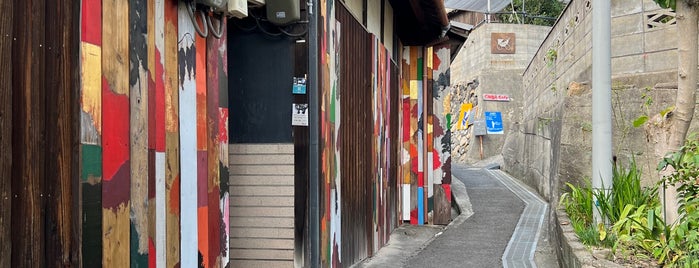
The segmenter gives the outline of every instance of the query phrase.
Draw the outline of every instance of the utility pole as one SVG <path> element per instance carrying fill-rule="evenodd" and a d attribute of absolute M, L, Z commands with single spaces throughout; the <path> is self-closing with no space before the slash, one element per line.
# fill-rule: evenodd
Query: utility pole
<path fill-rule="evenodd" d="M 605 195 L 608 195 L 612 186 L 612 140 L 611 99 L 611 6 L 609 0 L 593 0 L 592 17 L 592 129 L 592 183 L 593 191 L 597 192 L 604 191 Z M 598 200 L 594 198 L 594 205 L 593 216 L 596 224 L 606 221 L 600 213 Z"/>

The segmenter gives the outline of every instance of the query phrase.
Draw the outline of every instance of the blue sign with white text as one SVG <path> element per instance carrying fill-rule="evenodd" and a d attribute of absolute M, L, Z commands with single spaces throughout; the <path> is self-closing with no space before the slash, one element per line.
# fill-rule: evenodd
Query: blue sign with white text
<path fill-rule="evenodd" d="M 487 111 L 484 113 L 485 117 L 487 133 L 490 134 L 504 134 L 503 123 L 502 119 L 501 112 L 487 112 Z"/>

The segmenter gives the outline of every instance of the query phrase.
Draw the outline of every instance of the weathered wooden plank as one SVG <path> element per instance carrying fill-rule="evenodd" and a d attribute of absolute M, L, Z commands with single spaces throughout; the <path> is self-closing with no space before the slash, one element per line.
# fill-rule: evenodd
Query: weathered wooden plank
<path fill-rule="evenodd" d="M 129 49 L 129 11 L 128 2 L 116 0 L 103 0 L 102 5 L 102 31 L 103 35 L 102 60 L 103 83 L 102 90 L 102 98 L 103 134 L 102 138 L 103 156 L 103 185 L 102 189 L 103 223 L 103 267 L 125 267 L 129 265 L 129 245 L 130 223 L 129 218 L 131 173 L 130 175 L 129 122 Z"/>
<path fill-rule="evenodd" d="M 147 215 L 148 235 L 147 239 L 148 247 L 148 267 L 156 267 L 156 257 L 157 255 L 155 246 L 157 229 L 156 224 L 157 217 L 156 210 L 156 169 L 156 83 L 156 76 L 155 37 L 156 33 L 155 26 L 156 0 L 147 0 L 147 37 L 146 35 L 147 55 L 148 87 L 148 146 L 148 178 Z M 164 195 L 164 186 L 162 192 Z"/>
<path fill-rule="evenodd" d="M 251 250 L 245 249 L 237 249 L 231 253 L 233 254 L 231 258 L 240 260 L 245 259 L 256 259 L 279 260 L 293 260 L 294 256 L 294 250 L 271 250 L 255 249 Z"/>
<path fill-rule="evenodd" d="M 227 24 L 224 18 L 222 37 L 218 41 L 214 42 L 214 50 L 219 52 L 215 54 L 217 63 L 219 94 L 218 125 L 219 159 L 220 191 L 220 202 L 221 218 L 224 228 L 221 229 L 220 240 L 221 267 L 228 267 L 230 259 L 230 253 L 229 249 L 230 245 L 229 235 L 230 229 L 229 178 L 229 139 L 229 121 L 228 82 L 228 73 L 227 34 Z"/>
<path fill-rule="evenodd" d="M 131 178 L 130 191 L 130 257 L 131 267 L 146 267 L 148 263 L 148 178 L 149 172 L 148 165 L 149 161 L 148 150 L 149 130 L 148 126 L 149 112 L 148 107 L 149 103 L 148 76 L 148 50 L 147 45 L 148 23 L 148 9 L 146 0 L 129 0 L 129 65 L 130 129 L 130 159 L 131 167 L 130 174 Z"/>
<path fill-rule="evenodd" d="M 12 204 L 11 193 L 12 156 L 13 152 L 12 139 L 12 85 L 13 69 L 10 64 L 2 64 L 0 67 L 0 73 L 4 74 L 0 78 L 0 241 L 6 241 L 0 245 L 0 267 L 10 267 L 11 263 L 12 250 L 11 219 Z M 0 36 L 11 36 L 13 29 L 13 20 L 14 10 L 13 1 L 2 1 L 0 4 Z M 0 38 L 0 62 L 12 63 L 12 38 Z"/>
<path fill-rule="evenodd" d="M 178 6 L 176 1 L 164 0 L 164 36 L 163 40 L 164 56 L 164 70 L 165 128 L 165 165 L 166 169 L 165 176 L 165 187 L 166 235 L 164 243 L 166 247 L 166 267 L 180 267 L 180 172 L 179 119 L 179 86 L 178 63 Z"/>
<path fill-rule="evenodd" d="M 294 218 L 282 217 L 271 218 L 269 217 L 245 217 L 231 216 L 230 219 L 230 223 L 232 227 L 255 227 L 284 228 L 294 228 Z"/>
<path fill-rule="evenodd" d="M 101 144 L 102 116 L 102 66 L 101 62 L 102 20 L 101 15 L 102 11 L 101 0 L 84 0 L 82 4 L 81 30 L 82 34 L 81 41 L 81 123 L 80 127 L 81 137 L 81 162 L 82 208 L 81 217 L 82 229 L 81 260 L 83 267 L 98 267 L 102 265 L 102 150 Z"/>
<path fill-rule="evenodd" d="M 293 208 L 287 207 L 245 207 L 231 206 L 231 211 L 232 215 L 243 215 L 249 217 L 294 217 L 294 212 Z"/>
<path fill-rule="evenodd" d="M 60 0 L 46 2 L 46 41 L 44 45 L 48 48 L 45 62 L 46 68 L 45 81 L 47 89 L 45 93 L 47 111 L 46 116 L 46 127 L 47 153 L 52 157 L 47 157 L 46 168 L 45 187 L 46 204 L 45 213 L 46 221 L 53 224 L 45 230 L 46 251 L 43 255 L 46 259 L 46 265 L 50 267 L 68 267 L 77 265 L 78 243 L 77 230 L 79 223 L 77 196 L 78 181 L 73 179 L 77 171 L 76 153 L 74 145 L 78 140 L 76 124 L 78 116 L 78 95 L 73 93 L 78 81 L 74 80 L 74 72 L 77 66 L 79 46 L 77 41 L 79 31 L 78 18 L 81 3 L 71 1 Z"/>
<path fill-rule="evenodd" d="M 221 148 L 219 138 L 219 91 L 221 90 L 219 86 L 220 72 L 219 68 L 228 68 L 219 65 L 220 53 L 218 50 L 222 44 L 225 45 L 225 40 L 217 39 L 210 35 L 206 43 L 206 79 L 207 83 L 206 102 L 206 112 L 208 157 L 208 172 L 207 189 L 209 212 L 208 234 L 209 238 L 209 261 L 210 267 L 221 267 L 221 248 L 226 246 L 222 242 L 220 230 L 223 222 L 221 206 L 220 193 L 221 176 L 219 171 L 220 155 Z"/>
<path fill-rule="evenodd" d="M 196 46 L 195 61 L 196 101 L 196 132 L 197 154 L 197 205 L 198 247 L 203 267 L 211 267 L 209 243 L 209 233 L 208 229 L 209 225 L 208 184 L 208 153 L 207 104 L 206 46 L 206 39 L 196 33 L 195 38 L 195 48 Z"/>
<path fill-rule="evenodd" d="M 294 186 L 238 186 L 231 189 L 230 192 L 231 196 L 294 196 Z"/>
<path fill-rule="evenodd" d="M 165 61 L 163 54 L 165 50 L 165 5 L 164 0 L 155 0 L 154 6 L 153 19 L 148 20 L 154 22 L 153 33 L 148 27 L 148 37 L 154 40 L 148 44 L 154 44 L 153 57 L 149 56 L 149 67 L 155 85 L 154 112 L 150 113 L 155 116 L 155 129 L 154 133 L 155 145 L 155 201 L 153 205 L 155 206 L 155 213 L 153 213 L 155 220 L 154 225 L 155 231 L 153 244 L 155 248 L 155 257 L 151 256 L 151 261 L 154 257 L 155 267 L 166 267 L 165 248 L 166 238 L 166 212 L 167 204 L 165 201 L 165 129 L 165 73 L 164 69 Z"/>
<path fill-rule="evenodd" d="M 294 165 L 294 155 L 290 154 L 283 155 L 261 154 L 250 154 L 246 155 L 230 155 L 231 162 L 237 165 L 253 165 L 265 163 L 284 164 Z"/>
<path fill-rule="evenodd" d="M 277 268 L 289 268 L 294 267 L 294 262 L 292 261 L 279 261 L 257 260 L 239 260 L 235 259 L 234 262 L 237 268 L 238 267 L 254 267 Z"/>
<path fill-rule="evenodd" d="M 12 142 L 15 146 L 12 152 L 12 179 L 11 183 L 12 193 L 12 256 L 11 267 L 42 267 L 46 264 L 44 256 L 45 243 L 43 238 L 44 226 L 42 211 L 45 201 L 43 193 L 45 171 L 44 166 L 35 163 L 45 163 L 45 111 L 45 45 L 45 16 L 38 16 L 34 14 L 45 14 L 45 2 L 15 1 L 14 6 L 13 26 L 12 63 L 6 63 L 12 66 L 13 111 L 12 116 L 13 129 Z"/>
<path fill-rule="evenodd" d="M 246 249 L 290 249 L 294 247 L 294 239 L 265 239 L 243 238 L 231 238 L 231 245 L 237 245 L 241 248 Z M 237 249 L 232 249 L 230 250 L 234 251 Z"/>
<path fill-rule="evenodd" d="M 250 196 L 242 197 L 238 196 L 234 196 L 230 198 L 232 203 L 238 206 L 252 206 L 250 207 L 259 206 L 267 206 L 290 207 L 294 206 L 294 196 L 278 197 Z"/>
<path fill-rule="evenodd" d="M 285 239 L 294 239 L 294 229 L 292 228 L 280 229 L 282 228 L 237 228 L 231 231 L 231 237 L 238 238 L 269 238 L 276 239 L 274 238 Z"/>
<path fill-rule="evenodd" d="M 186 3 L 178 2 L 178 35 L 179 103 L 180 143 L 181 178 L 180 206 L 181 216 L 181 239 L 180 243 L 181 251 L 181 267 L 195 267 L 198 263 L 197 202 L 197 182 L 198 170 L 197 153 L 196 82 L 196 63 L 195 30 L 188 13 Z"/>
<path fill-rule="evenodd" d="M 268 185 L 270 186 L 274 185 L 283 186 L 294 186 L 294 176 L 288 175 L 256 176 L 258 175 L 231 175 L 230 183 L 231 187 L 235 187 L 237 185 L 260 186 L 264 186 Z"/>
<path fill-rule="evenodd" d="M 236 175 L 294 175 L 294 165 L 231 165 L 230 170 L 231 174 Z"/>

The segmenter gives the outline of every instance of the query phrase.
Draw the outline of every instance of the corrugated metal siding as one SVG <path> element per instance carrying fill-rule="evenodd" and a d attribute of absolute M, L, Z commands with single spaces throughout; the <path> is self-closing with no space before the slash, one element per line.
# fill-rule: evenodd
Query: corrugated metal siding
<path fill-rule="evenodd" d="M 336 8 L 336 16 L 341 25 L 340 60 L 341 64 L 340 71 L 339 95 L 342 100 L 341 113 L 340 143 L 342 180 L 341 185 L 342 205 L 342 263 L 354 263 L 369 256 L 372 251 L 371 231 L 373 213 L 370 163 L 371 157 L 371 104 L 371 86 L 370 81 L 371 75 L 370 56 L 371 41 L 370 36 L 362 26 L 342 4 Z"/>

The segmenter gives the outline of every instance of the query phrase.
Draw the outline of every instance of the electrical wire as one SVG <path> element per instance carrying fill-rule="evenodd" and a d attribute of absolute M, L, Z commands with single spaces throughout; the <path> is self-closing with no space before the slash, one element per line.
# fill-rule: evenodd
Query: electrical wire
<path fill-rule="evenodd" d="M 210 16 L 205 17 L 205 19 L 207 23 L 211 33 L 216 39 L 220 39 L 222 37 L 223 31 L 223 25 L 222 21 L 223 19 L 223 15 L 220 19 L 213 18 L 214 14 L 210 14 Z M 218 30 L 216 30 L 214 26 L 212 24 L 212 17 L 217 23 L 218 21 Z"/>
<path fill-rule="evenodd" d="M 193 1 L 186 4 L 188 13 L 196 31 L 201 37 L 206 38 L 208 35 L 208 28 L 206 24 L 206 15 L 203 10 L 200 10 L 201 18 L 204 28 L 203 32 L 202 30 L 198 23 L 194 14 L 195 9 L 194 5 L 195 5 Z"/>

